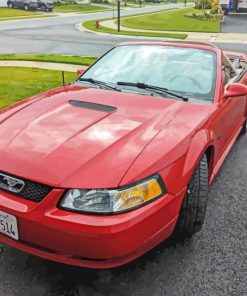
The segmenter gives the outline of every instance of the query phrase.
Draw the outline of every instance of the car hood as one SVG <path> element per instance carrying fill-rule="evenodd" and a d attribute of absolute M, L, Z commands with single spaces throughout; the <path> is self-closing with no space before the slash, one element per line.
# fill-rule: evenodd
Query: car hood
<path fill-rule="evenodd" d="M 197 105 L 172 99 L 167 99 L 130 93 L 123 93 L 112 91 L 88 88 L 77 86 L 65 86 L 34 97 L 0 113 L 0 170 L 24 178 L 47 184 L 55 187 L 76 188 L 116 188 L 132 164 L 147 146 L 162 129 L 176 126 L 176 118 L 182 116 L 186 116 L 180 139 L 185 137 L 208 116 L 210 109 L 209 105 Z"/>

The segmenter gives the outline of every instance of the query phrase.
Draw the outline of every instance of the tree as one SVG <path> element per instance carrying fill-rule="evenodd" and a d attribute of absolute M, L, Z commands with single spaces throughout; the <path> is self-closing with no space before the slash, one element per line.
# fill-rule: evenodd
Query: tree
<path fill-rule="evenodd" d="M 202 10 L 202 14 L 205 15 L 206 13 L 206 9 L 211 9 L 211 0 L 198 0 L 196 3 L 195 8 L 200 9 Z"/>
<path fill-rule="evenodd" d="M 208 7 L 210 3 L 210 1 L 208 0 L 200 0 L 202 12 L 203 16 L 204 14 L 205 16 L 206 10 Z"/>

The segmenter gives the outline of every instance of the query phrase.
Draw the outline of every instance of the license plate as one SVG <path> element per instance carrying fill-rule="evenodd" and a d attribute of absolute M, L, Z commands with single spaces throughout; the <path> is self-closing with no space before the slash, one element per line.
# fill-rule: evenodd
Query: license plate
<path fill-rule="evenodd" d="M 19 237 L 18 232 L 17 220 L 16 217 L 12 215 L 2 211 L 0 211 L 0 233 L 2 233 L 13 238 L 13 239 L 18 240 Z"/>

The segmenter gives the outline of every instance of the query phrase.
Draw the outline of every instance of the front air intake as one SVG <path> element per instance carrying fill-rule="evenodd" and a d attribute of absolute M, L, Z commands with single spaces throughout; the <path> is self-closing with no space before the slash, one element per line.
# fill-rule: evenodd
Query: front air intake
<path fill-rule="evenodd" d="M 39 202 L 45 198 L 51 191 L 53 187 L 29 180 L 23 179 L 8 173 L 2 172 L 0 172 L 0 190 L 4 191 L 13 195 L 16 196 L 23 198 L 30 201 Z"/>

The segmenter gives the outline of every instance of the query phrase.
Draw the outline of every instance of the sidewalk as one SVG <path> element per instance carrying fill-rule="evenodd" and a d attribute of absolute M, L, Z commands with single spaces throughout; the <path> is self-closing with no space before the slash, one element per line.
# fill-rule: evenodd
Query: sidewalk
<path fill-rule="evenodd" d="M 188 35 L 187 39 L 185 40 L 195 41 L 193 40 L 210 42 L 225 43 L 236 43 L 247 44 L 247 34 L 225 33 L 213 33 L 193 32 L 171 31 L 146 30 L 141 29 L 127 28 L 129 27 L 120 26 L 120 30 L 126 31 L 139 32 L 171 33 L 183 33 Z M 115 24 L 114 20 L 107 20 L 105 21 L 101 21 L 100 24 L 104 27 L 112 29 L 117 29 L 117 24 Z M 91 31 L 94 32 L 95 34 L 95 31 Z M 113 35 L 116 36 L 118 35 Z"/>
<path fill-rule="evenodd" d="M 20 67 L 37 68 L 51 70 L 63 71 L 70 72 L 77 72 L 78 69 L 82 69 L 87 68 L 86 66 L 70 64 L 58 63 L 47 62 L 27 61 L 14 61 L 0 60 L 0 67 Z"/>

